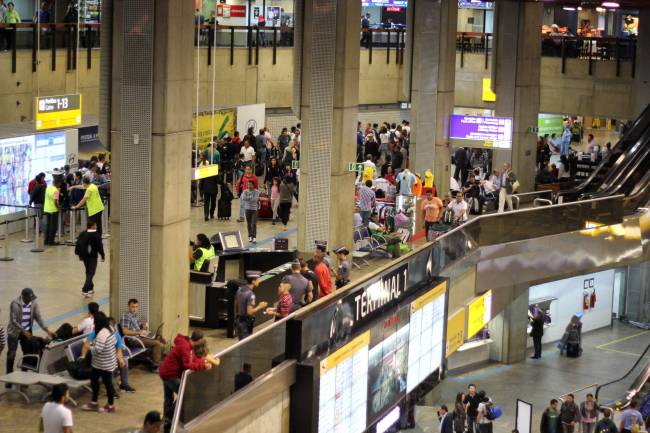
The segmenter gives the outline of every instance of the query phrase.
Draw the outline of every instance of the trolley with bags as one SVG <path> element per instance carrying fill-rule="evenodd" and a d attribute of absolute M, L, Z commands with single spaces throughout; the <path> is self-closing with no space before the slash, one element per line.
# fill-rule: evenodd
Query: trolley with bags
<path fill-rule="evenodd" d="M 273 211 L 270 198 L 265 192 L 259 194 L 259 198 L 258 219 L 273 219 Z"/>

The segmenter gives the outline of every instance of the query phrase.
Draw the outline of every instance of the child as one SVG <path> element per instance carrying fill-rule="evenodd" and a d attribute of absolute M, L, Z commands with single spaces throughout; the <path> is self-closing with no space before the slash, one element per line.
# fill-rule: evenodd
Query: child
<path fill-rule="evenodd" d="M 254 182 L 250 181 L 247 184 L 247 189 L 243 191 L 240 197 L 240 201 L 245 214 L 247 224 L 248 236 L 249 243 L 256 243 L 257 217 L 257 212 L 259 209 L 259 193 Z"/>
<path fill-rule="evenodd" d="M 339 267 L 334 270 L 336 288 L 340 288 L 346 285 L 350 282 L 350 263 L 347 257 L 349 254 L 348 248 L 342 246 L 334 250 L 339 261 Z"/>
<path fill-rule="evenodd" d="M 278 212 L 280 195 L 279 188 L 279 178 L 275 177 L 271 180 L 270 197 L 273 214 L 272 225 L 275 225 L 278 218 Z"/>
<path fill-rule="evenodd" d="M 220 197 L 218 201 L 218 220 L 230 220 L 231 214 L 231 203 L 234 197 L 232 192 L 228 183 L 224 182 L 221 187 L 221 193 Z"/>

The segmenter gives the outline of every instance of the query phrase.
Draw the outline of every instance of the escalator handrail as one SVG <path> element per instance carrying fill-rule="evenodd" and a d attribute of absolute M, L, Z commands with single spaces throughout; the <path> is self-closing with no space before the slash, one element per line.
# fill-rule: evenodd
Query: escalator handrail
<path fill-rule="evenodd" d="M 615 194 L 624 194 L 619 192 L 631 175 L 634 174 L 639 165 L 643 163 L 646 158 L 650 157 L 650 147 L 647 147 L 642 154 L 630 162 L 631 165 L 625 165 L 618 169 L 618 173 L 615 179 L 603 189 L 586 196 L 590 198 L 595 198 L 609 196 Z M 607 184 L 604 181 L 602 185 Z"/>
<path fill-rule="evenodd" d="M 598 396 L 601 389 L 602 388 L 609 385 L 622 381 L 628 377 L 636 368 L 643 359 L 644 359 L 647 352 L 650 351 L 650 343 L 627 373 L 618 379 L 599 385 L 596 389 L 595 395 L 595 399 L 598 400 Z"/>
<path fill-rule="evenodd" d="M 648 149 L 647 145 L 650 140 L 650 128 L 647 129 L 630 147 L 625 154 L 626 156 L 619 166 L 616 161 L 612 166 L 612 172 L 608 174 L 596 192 L 599 192 L 612 186 L 622 174 L 626 173 L 629 166 L 639 163 L 639 157 L 645 155 Z"/>
<path fill-rule="evenodd" d="M 558 192 L 557 197 L 579 193 L 586 188 L 587 185 L 592 182 L 597 175 L 609 161 L 610 159 L 614 157 L 615 151 L 621 144 L 629 140 L 630 136 L 634 133 L 646 116 L 650 117 L 650 103 L 633 123 L 623 137 L 621 137 L 610 153 L 600 163 L 586 179 L 574 188 Z M 636 142 L 643 135 L 642 131 L 634 141 Z M 623 152 L 621 154 L 625 153 L 633 146 L 631 146 Z"/>

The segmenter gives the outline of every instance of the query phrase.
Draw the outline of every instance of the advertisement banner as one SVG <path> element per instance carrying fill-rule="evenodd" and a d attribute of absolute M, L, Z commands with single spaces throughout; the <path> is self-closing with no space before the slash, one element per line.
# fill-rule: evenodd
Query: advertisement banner
<path fill-rule="evenodd" d="M 259 130 L 265 126 L 265 104 L 260 104 L 237 106 L 237 129 L 242 137 L 246 134 L 249 128 L 253 128 L 255 136 L 259 133 Z"/>
<path fill-rule="evenodd" d="M 492 302 L 492 291 L 490 290 L 485 293 L 471 302 L 469 305 L 468 310 L 467 338 L 471 338 L 483 329 L 487 323 L 491 320 Z"/>
<path fill-rule="evenodd" d="M 505 118 L 486 116 L 473 116 L 457 115 L 455 114 L 450 116 L 450 132 L 449 136 L 451 144 L 460 146 L 477 147 L 511 148 L 512 140 L 513 122 L 512 118 Z"/>
<path fill-rule="evenodd" d="M 82 124 L 82 94 L 72 94 L 70 95 L 35 97 L 35 130 L 42 130 L 62 128 L 73 126 L 78 126 Z"/>
<path fill-rule="evenodd" d="M 199 149 L 202 150 L 211 142 L 213 134 L 221 139 L 226 132 L 232 137 L 235 129 L 235 113 L 233 109 L 228 109 L 224 110 L 214 110 L 214 117 L 212 111 L 205 111 L 199 112 L 198 119 L 198 141 Z M 192 116 L 192 140 L 194 145 L 197 138 L 197 115 Z"/>
<path fill-rule="evenodd" d="M 449 317 L 447 323 L 447 331 L 446 354 L 447 358 L 452 354 L 464 343 L 465 337 L 465 317 L 466 319 L 465 309 L 461 309 Z"/>
<path fill-rule="evenodd" d="M 546 134 L 554 134 L 561 135 L 564 130 L 564 120 L 563 116 L 557 115 L 539 114 L 538 119 L 538 135 L 543 136 Z"/>

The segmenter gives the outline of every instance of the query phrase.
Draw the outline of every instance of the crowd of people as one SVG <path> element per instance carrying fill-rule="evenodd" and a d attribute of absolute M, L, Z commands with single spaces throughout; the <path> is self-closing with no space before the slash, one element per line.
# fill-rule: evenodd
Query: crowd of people
<path fill-rule="evenodd" d="M 251 127 L 242 139 L 236 130 L 231 138 L 227 132 L 220 137 L 215 136 L 209 146 L 200 153 L 194 150 L 194 155 L 199 155 L 199 159 L 194 158 L 195 166 L 219 164 L 220 174 L 202 179 L 197 184 L 203 200 L 204 220 L 208 221 L 215 218 L 215 211 L 218 220 L 230 220 L 232 213 L 232 201 L 239 197 L 239 209 L 237 222 L 246 222 L 248 242 L 257 243 L 257 221 L 259 216 L 271 219 L 273 225 L 279 222 L 287 230 L 293 199 L 298 199 L 299 181 L 299 169 L 293 164 L 300 159 L 301 125 L 297 124 L 290 129 L 284 128 L 275 141 L 266 127 L 256 131 Z M 198 202 L 198 197 L 194 195 L 193 200 Z"/>

